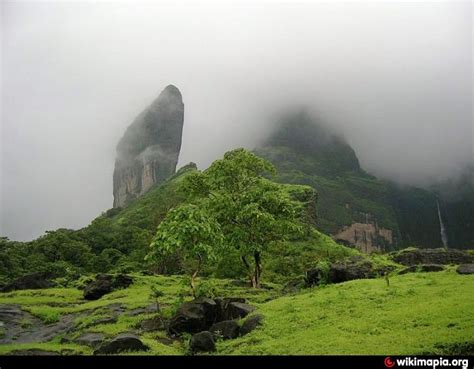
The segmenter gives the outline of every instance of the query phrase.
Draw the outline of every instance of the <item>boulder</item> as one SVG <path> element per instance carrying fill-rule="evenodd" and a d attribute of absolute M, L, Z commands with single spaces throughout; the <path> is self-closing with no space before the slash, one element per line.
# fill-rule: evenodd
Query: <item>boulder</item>
<path fill-rule="evenodd" d="M 141 321 L 139 325 L 139 328 L 144 332 L 148 332 L 160 330 L 166 328 L 164 322 L 160 317 L 160 316 L 156 315 L 155 317 Z"/>
<path fill-rule="evenodd" d="M 372 268 L 372 264 L 368 261 L 363 261 L 354 263 L 350 262 L 346 264 L 347 263 L 336 263 L 331 265 L 329 276 L 329 280 L 333 283 L 338 283 L 357 279 L 372 278 L 376 276 Z"/>
<path fill-rule="evenodd" d="M 423 264 L 436 264 L 443 265 L 456 264 L 473 263 L 474 257 L 465 251 L 454 249 L 421 249 L 411 248 L 409 249 L 402 250 L 392 255 L 392 259 L 396 262 L 408 266 Z"/>
<path fill-rule="evenodd" d="M 123 274 L 117 274 L 119 275 L 115 275 L 113 279 L 113 288 L 116 289 L 126 288 L 130 286 L 133 282 L 133 278 L 127 275 Z"/>
<path fill-rule="evenodd" d="M 263 320 L 263 316 L 259 314 L 257 314 L 247 318 L 240 329 L 240 335 L 245 335 L 256 329 L 259 325 L 261 325 Z"/>
<path fill-rule="evenodd" d="M 117 354 L 115 353 L 127 352 L 146 351 L 150 348 L 141 342 L 142 341 L 136 336 L 132 334 L 126 333 L 125 334 L 121 334 L 116 337 L 108 342 L 102 343 L 98 349 L 94 351 L 94 355 Z"/>
<path fill-rule="evenodd" d="M 213 300 L 216 302 L 217 312 L 216 321 L 218 322 L 220 321 L 232 319 L 233 318 L 229 318 L 228 309 L 229 311 L 229 304 L 234 302 L 245 303 L 246 299 L 245 298 L 235 297 L 227 297 L 225 298 L 217 298 Z"/>
<path fill-rule="evenodd" d="M 54 277 L 52 273 L 46 272 L 37 272 L 39 273 L 34 273 L 23 276 L 16 279 L 10 283 L 4 286 L 1 290 L 3 292 L 8 292 L 16 290 L 35 289 L 41 289 L 50 288 L 54 286 L 53 282 L 50 281 Z"/>
<path fill-rule="evenodd" d="M 456 270 L 457 273 L 466 275 L 469 274 L 474 274 L 474 264 L 460 264 Z"/>
<path fill-rule="evenodd" d="M 230 302 L 227 307 L 224 314 L 227 320 L 238 319 L 242 318 L 246 316 L 250 313 L 255 310 L 255 308 L 245 303 L 239 302 Z"/>
<path fill-rule="evenodd" d="M 96 300 L 100 298 L 104 295 L 109 293 L 116 289 L 128 287 L 134 280 L 129 276 L 121 274 L 115 276 L 106 274 L 98 274 L 94 280 L 90 282 L 85 286 L 84 293 L 84 299 L 89 300 Z"/>
<path fill-rule="evenodd" d="M 171 318 L 168 329 L 169 333 L 174 334 L 179 334 L 184 332 L 195 333 L 208 330 L 213 323 L 217 321 L 217 305 L 214 300 L 207 298 L 199 298 L 192 301 L 183 303 L 178 309 L 175 315 Z"/>
<path fill-rule="evenodd" d="M 99 333 L 85 333 L 80 336 L 74 340 L 74 342 L 81 345 L 85 345 L 93 348 L 97 348 L 101 345 L 105 338 L 103 334 Z"/>
<path fill-rule="evenodd" d="M 215 342 L 212 333 L 208 331 L 203 331 L 193 335 L 190 341 L 189 348 L 192 353 L 201 352 L 208 352 L 215 351 Z"/>
<path fill-rule="evenodd" d="M 233 339 L 239 336 L 239 330 L 240 328 L 238 323 L 234 320 L 227 320 L 220 322 L 216 323 L 211 326 L 210 331 L 212 333 L 217 337 L 221 337 L 224 339 Z"/>
<path fill-rule="evenodd" d="M 217 298 L 214 300 L 207 298 L 199 298 L 192 301 L 183 303 L 175 314 L 171 319 L 168 325 L 168 332 L 172 335 L 178 335 L 184 332 L 191 333 L 197 333 L 203 331 L 209 331 L 213 324 L 242 318 L 246 316 L 256 309 L 245 303 L 246 299 L 238 297 L 229 297 L 227 298 Z"/>
<path fill-rule="evenodd" d="M 315 268 L 311 269 L 306 272 L 305 281 L 307 287 L 318 285 L 325 283 L 339 283 L 357 279 L 375 278 L 391 271 L 395 268 L 391 266 L 387 266 L 376 268 L 370 261 L 360 257 L 353 257 L 346 261 L 342 262 L 333 263 L 329 266 L 329 270 L 326 270 L 319 266 Z"/>
<path fill-rule="evenodd" d="M 437 272 L 445 270 L 443 269 L 445 268 L 441 265 L 435 264 L 423 264 L 419 265 L 416 265 L 410 266 L 400 271 L 399 274 L 404 274 L 418 272 Z"/>

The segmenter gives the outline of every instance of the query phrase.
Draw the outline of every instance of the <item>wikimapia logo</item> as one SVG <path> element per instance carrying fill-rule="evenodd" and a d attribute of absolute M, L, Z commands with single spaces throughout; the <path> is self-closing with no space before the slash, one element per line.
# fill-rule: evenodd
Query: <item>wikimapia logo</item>
<path fill-rule="evenodd" d="M 447 367 L 467 369 L 469 368 L 469 359 L 450 359 L 439 357 L 441 358 L 426 358 L 406 357 L 402 359 L 392 359 L 389 357 L 384 358 L 384 364 L 386 368 L 403 367 L 426 367 L 435 369 L 439 367 Z"/>

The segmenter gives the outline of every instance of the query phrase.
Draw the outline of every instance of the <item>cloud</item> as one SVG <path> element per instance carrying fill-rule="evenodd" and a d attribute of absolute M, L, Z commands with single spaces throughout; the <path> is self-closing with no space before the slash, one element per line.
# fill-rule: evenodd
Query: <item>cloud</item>
<path fill-rule="evenodd" d="M 423 184 L 435 179 L 453 176 L 473 160 L 472 103 L 472 8 L 471 2 L 314 2 L 179 2 L 2 2 L 2 176 L 1 233 L 15 239 L 30 239 L 57 227 L 81 227 L 112 205 L 112 176 L 116 145 L 128 125 L 170 82 L 181 89 L 185 105 L 185 121 L 180 166 L 192 161 L 203 168 L 227 150 L 239 146 L 253 147 L 268 131 L 275 113 L 283 107 L 296 104 L 310 106 L 345 135 L 356 151 L 363 167 L 377 175 L 408 183 Z"/>

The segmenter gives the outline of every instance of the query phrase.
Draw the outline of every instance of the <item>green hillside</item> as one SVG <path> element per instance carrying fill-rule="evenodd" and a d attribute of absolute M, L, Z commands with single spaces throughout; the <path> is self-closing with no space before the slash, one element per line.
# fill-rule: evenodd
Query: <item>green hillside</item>
<path fill-rule="evenodd" d="M 186 267 L 178 255 L 172 256 L 160 263 L 144 261 L 157 226 L 166 215 L 169 210 L 185 200 L 185 194 L 177 190 L 179 185 L 188 175 L 196 172 L 196 165 L 190 164 L 181 169 L 173 176 L 163 183 L 155 186 L 141 197 L 130 203 L 127 207 L 110 209 L 92 221 L 90 225 L 79 230 L 58 229 L 30 242 L 25 243 L 12 241 L 4 238 L 0 240 L 0 282 L 5 283 L 23 275 L 38 272 L 50 272 L 64 284 L 76 279 L 82 274 L 102 272 L 136 272 L 183 273 Z M 331 261 L 354 255 L 355 251 L 339 245 L 329 237 L 313 228 L 308 232 L 297 239 L 275 243 L 268 252 L 269 262 L 264 271 L 264 280 L 286 280 L 303 275 L 307 269 L 317 264 L 319 260 L 331 254 Z M 216 265 L 204 269 L 203 274 L 226 278 L 239 278 L 245 275 L 238 255 L 229 250 L 225 257 Z M 301 186 L 284 185 L 290 196 L 297 198 L 301 192 Z M 314 211 L 316 198 L 313 203 L 307 204 L 309 212 Z"/>
<path fill-rule="evenodd" d="M 331 133 L 331 129 L 304 112 L 287 115 L 279 121 L 274 130 L 255 150 L 256 154 L 271 161 L 278 168 L 278 175 L 272 179 L 282 183 L 304 184 L 314 187 L 319 195 L 317 207 L 317 226 L 322 232 L 335 236 L 345 228 L 354 223 L 372 224 L 391 231 L 391 242 L 386 238 L 375 235 L 373 240 L 379 248 L 386 251 L 414 245 L 421 247 L 442 247 L 437 205 L 439 201 L 451 247 L 465 249 L 472 247 L 474 240 L 472 216 L 473 190 L 472 173 L 459 181 L 442 183 L 430 189 L 423 189 L 410 186 L 402 186 L 392 182 L 379 179 L 369 174 L 361 168 L 355 152 L 340 135 Z M 359 234 L 365 232 L 361 227 Z"/>
<path fill-rule="evenodd" d="M 415 274 L 392 277 L 388 288 L 383 279 L 360 280 L 310 289 L 288 295 L 281 294 L 282 285 L 272 284 L 263 289 L 254 289 L 235 286 L 232 280 L 218 279 L 206 280 L 214 286 L 214 293 L 219 296 L 244 296 L 264 317 L 263 326 L 244 337 L 226 341 L 217 340 L 217 354 L 254 354 L 259 355 L 304 354 L 358 354 L 411 355 L 424 353 L 439 354 L 473 353 L 474 317 L 467 312 L 474 311 L 473 276 L 462 276 L 450 270 L 444 272 Z M 99 323 L 114 312 L 108 308 L 120 304 L 129 312 L 138 311 L 155 302 L 151 295 L 153 285 L 158 287 L 165 293 L 160 299 L 164 307 L 164 316 L 170 316 L 182 300 L 184 277 L 144 276 L 134 275 L 135 283 L 127 289 L 116 291 L 96 301 L 83 301 L 81 292 L 75 288 L 29 290 L 0 294 L 0 305 L 20 304 L 23 310 L 33 315 L 24 319 L 25 332 L 42 326 L 34 320 L 35 316 L 51 323 L 72 316 L 75 328 L 71 338 L 77 337 L 86 332 L 102 333 L 107 337 L 113 337 L 122 332 L 137 331 L 142 322 L 154 316 L 155 312 L 142 312 L 133 316 L 123 312 L 115 322 Z M 64 341 L 65 334 L 59 334 L 46 343 L 26 342 L 0 345 L 0 355 L 17 350 L 36 349 L 67 354 L 92 354 L 92 349 L 86 346 Z M 183 355 L 187 353 L 187 340 L 170 340 L 163 330 L 139 333 L 140 339 L 151 348 L 141 355 Z"/>
<path fill-rule="evenodd" d="M 296 355 L 300 354 L 335 355 L 375 355 L 453 354 L 458 350 L 466 350 L 472 354 L 474 349 L 474 317 L 467 312 L 474 310 L 474 295 L 472 291 L 474 277 L 457 275 L 451 271 L 445 272 L 408 275 L 391 278 L 391 284 L 388 288 L 383 279 L 354 281 L 277 299 L 262 305 L 260 309 L 265 318 L 264 327 L 255 333 L 240 339 L 223 342 L 219 345 L 219 352 L 225 354 L 251 354 L 264 355 L 273 354 Z"/>
<path fill-rule="evenodd" d="M 176 190 L 181 180 L 196 169 L 194 163 L 184 167 L 161 185 L 157 185 L 141 197 L 135 200 L 125 208 L 114 208 L 107 211 L 92 221 L 90 225 L 79 230 L 60 229 L 48 232 L 43 236 L 30 242 L 20 242 L 10 241 L 5 238 L 0 239 L 0 283 L 7 281 L 25 274 L 36 272 L 49 271 L 58 276 L 66 276 L 74 278 L 82 273 L 116 271 L 135 271 L 146 270 L 149 266 L 145 264 L 143 259 L 148 251 L 149 245 L 159 223 L 164 217 L 169 209 L 183 201 L 183 195 L 179 194 Z"/>

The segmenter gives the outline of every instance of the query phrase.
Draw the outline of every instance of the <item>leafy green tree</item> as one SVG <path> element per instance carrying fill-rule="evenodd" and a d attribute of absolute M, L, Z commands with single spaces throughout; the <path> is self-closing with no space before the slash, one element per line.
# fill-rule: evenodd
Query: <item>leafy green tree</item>
<path fill-rule="evenodd" d="M 298 202 L 293 200 L 283 186 L 264 178 L 265 174 L 275 174 L 275 169 L 271 163 L 244 149 L 236 149 L 225 154 L 223 159 L 215 161 L 206 171 L 192 174 L 185 178 L 181 189 L 189 195 L 189 202 L 198 201 L 206 204 L 206 209 L 219 224 L 226 245 L 237 250 L 246 269 L 251 283 L 253 287 L 260 287 L 260 282 L 262 271 L 262 256 L 272 242 L 284 240 L 294 234 L 300 233 L 302 228 L 299 224 L 299 219 L 301 215 L 301 207 Z"/>
<path fill-rule="evenodd" d="M 191 275 L 191 288 L 194 296 L 196 296 L 196 286 L 195 281 L 204 264 L 208 261 L 215 261 L 222 243 L 222 233 L 219 225 L 215 219 L 207 210 L 205 204 L 196 205 L 194 204 L 184 204 L 170 211 L 165 218 L 160 224 L 157 229 L 156 235 L 151 243 L 152 251 L 147 257 L 159 260 L 167 257 L 171 254 L 180 253 L 186 258 L 192 258 L 195 262 L 195 266 Z"/>

